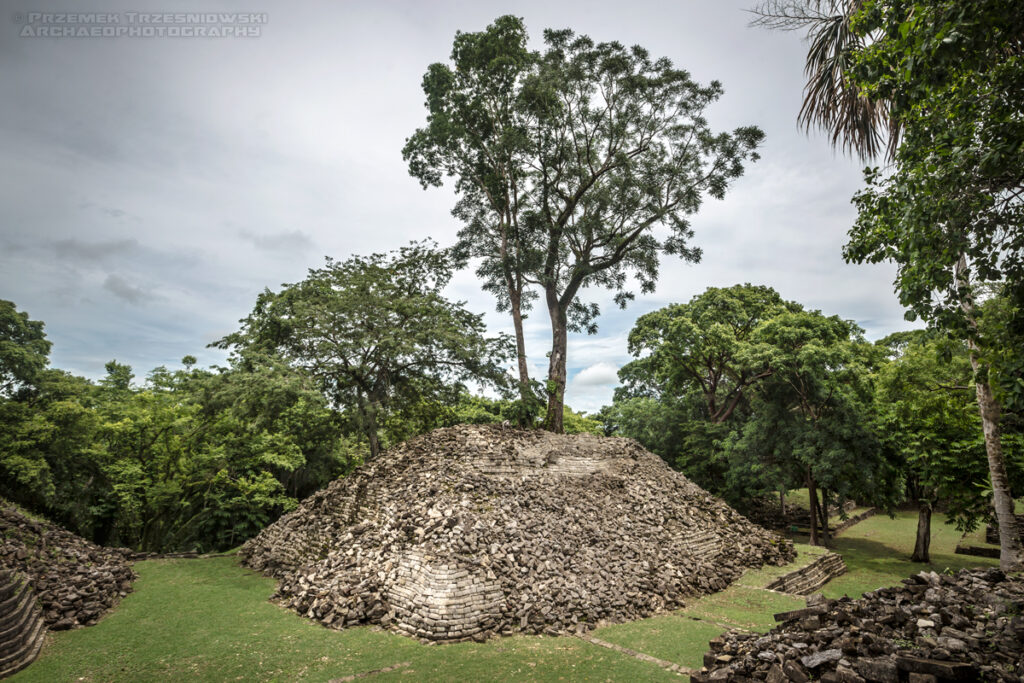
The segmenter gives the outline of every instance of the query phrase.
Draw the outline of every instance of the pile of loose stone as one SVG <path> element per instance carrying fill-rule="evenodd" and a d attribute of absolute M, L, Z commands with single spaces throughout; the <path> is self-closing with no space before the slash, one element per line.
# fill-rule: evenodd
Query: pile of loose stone
<path fill-rule="evenodd" d="M 860 599 L 827 600 L 819 594 L 808 599 L 808 608 L 775 616 L 784 623 L 765 635 L 731 632 L 710 642 L 711 650 L 705 654 L 705 667 L 693 675 L 694 682 L 767 680 L 772 682 L 817 680 L 856 683 L 913 681 L 924 683 L 935 681 L 1024 681 L 1024 578 L 1009 578 L 998 569 L 960 571 L 956 576 L 924 572 L 903 581 L 903 585 L 869 592 Z"/>
<path fill-rule="evenodd" d="M 48 628 L 57 630 L 95 624 L 103 613 L 112 607 L 132 589 L 131 585 L 136 575 L 128 563 L 132 551 L 97 546 L 55 524 L 27 517 L 16 507 L 0 498 L 0 568 L 13 569 L 23 574 L 33 588 Z"/>
<path fill-rule="evenodd" d="M 430 641 L 481 640 L 495 634 L 582 631 L 601 621 L 626 621 L 682 606 L 685 597 L 721 590 L 749 567 L 786 564 L 795 556 L 791 543 L 755 525 L 630 440 L 582 435 L 570 436 L 492 426 L 461 426 L 433 431 L 404 443 L 316 494 L 244 546 L 240 554 L 247 565 L 280 578 L 276 600 L 332 628 L 376 622 L 402 633 Z"/>

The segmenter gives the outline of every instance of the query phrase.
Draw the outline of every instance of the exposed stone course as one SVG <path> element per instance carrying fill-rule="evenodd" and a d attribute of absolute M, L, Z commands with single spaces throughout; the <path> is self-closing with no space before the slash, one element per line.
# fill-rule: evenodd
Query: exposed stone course
<path fill-rule="evenodd" d="M 803 568 L 789 573 L 769 583 L 766 587 L 771 590 L 797 595 L 807 595 L 819 589 L 832 579 L 845 573 L 847 569 L 841 555 L 831 552 L 827 552 Z"/>
<path fill-rule="evenodd" d="M 823 681 L 897 683 L 908 681 L 994 681 L 1019 683 L 1024 680 L 1024 578 L 1007 576 L 995 568 L 983 570 L 964 570 L 955 575 L 922 572 L 894 587 L 868 592 L 860 599 L 827 600 L 821 594 L 808 597 L 808 607 L 774 616 L 782 624 L 765 635 L 731 631 L 711 641 L 702 669 L 692 675 L 692 681 Z"/>
<path fill-rule="evenodd" d="M 44 620 L 49 628 L 57 630 L 95 624 L 102 615 L 130 591 L 136 575 L 129 564 L 131 550 L 98 546 L 52 523 L 28 517 L 17 508 L 0 498 L 0 569 L 7 568 L 24 574 L 42 608 Z"/>
<path fill-rule="evenodd" d="M 0 570 L 0 678 L 7 677 L 26 667 L 34 661 L 40 650 L 46 633 L 46 627 L 31 587 L 23 576 L 10 570 Z"/>
<path fill-rule="evenodd" d="M 569 436 L 491 426 L 461 426 L 435 431 L 408 441 L 312 496 L 241 549 L 243 563 L 281 579 L 275 599 L 300 613 L 334 628 L 376 622 L 405 634 L 431 641 L 482 640 L 494 634 L 585 631 L 600 621 L 623 621 L 682 606 L 686 597 L 723 589 L 748 567 L 787 563 L 795 556 L 791 543 L 755 525 L 630 440 L 583 435 Z"/>

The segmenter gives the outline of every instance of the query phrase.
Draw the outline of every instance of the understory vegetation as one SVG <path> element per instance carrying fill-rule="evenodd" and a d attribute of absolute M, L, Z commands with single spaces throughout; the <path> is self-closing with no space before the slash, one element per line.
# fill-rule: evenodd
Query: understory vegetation
<path fill-rule="evenodd" d="M 42 514 L 96 543 L 150 552 L 227 550 L 242 543 L 309 495 L 349 472 L 380 449 L 440 426 L 516 422 L 521 418 L 521 402 L 471 394 L 463 383 L 436 368 L 442 360 L 430 338 L 416 338 L 382 322 L 379 334 L 354 335 L 348 353 L 370 359 L 354 370 L 357 376 L 340 386 L 332 375 L 318 375 L 272 344 L 280 341 L 231 336 L 224 342 L 237 348 L 225 366 L 200 369 L 189 355 L 178 369 L 155 368 L 139 382 L 131 368 L 114 360 L 106 364 L 106 376 L 96 382 L 47 366 L 50 347 L 42 323 L 17 310 L 12 302 L 0 301 L 0 379 L 7 380 L 0 393 L 0 496 Z M 565 408 L 565 429 L 570 432 L 601 433 L 601 423 Z M 474 379 L 485 380 L 481 348 L 461 347 Z M 489 344 L 478 331 L 451 339 L 451 344 Z M 376 382 L 369 392 L 360 392 L 361 372 Z M 408 362 L 409 348 L 425 360 L 417 368 Z M 416 324 L 417 334 L 425 334 L 422 307 Z M 336 316 L 323 318 L 330 324 L 348 324 Z M 406 307 L 414 303 L 397 296 L 392 300 Z M 266 305 L 271 295 L 265 294 L 257 307 Z M 358 284 L 345 291 L 358 296 Z M 435 299 L 436 312 L 447 304 Z"/>

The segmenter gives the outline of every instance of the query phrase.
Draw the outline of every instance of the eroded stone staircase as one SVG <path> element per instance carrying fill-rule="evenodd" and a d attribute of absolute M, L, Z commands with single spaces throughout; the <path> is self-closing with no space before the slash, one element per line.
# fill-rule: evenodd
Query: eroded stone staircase
<path fill-rule="evenodd" d="M 42 646 L 46 630 L 41 611 L 37 604 L 32 589 L 21 575 L 9 570 L 0 570 L 0 678 L 8 677 L 26 667 L 34 661 Z"/>
<path fill-rule="evenodd" d="M 796 595 L 807 595 L 819 589 L 832 579 L 846 572 L 846 566 L 840 554 L 828 552 L 823 555 L 805 567 L 780 577 L 766 586 L 768 589 Z"/>

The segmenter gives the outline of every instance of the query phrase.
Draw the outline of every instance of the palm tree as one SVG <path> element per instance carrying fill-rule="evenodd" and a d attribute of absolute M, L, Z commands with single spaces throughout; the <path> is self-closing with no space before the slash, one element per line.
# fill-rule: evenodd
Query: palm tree
<path fill-rule="evenodd" d="M 807 131 L 818 126 L 831 134 L 831 145 L 858 156 L 863 162 L 880 156 L 884 144 L 886 156 L 891 159 L 899 139 L 898 127 L 889 119 L 886 102 L 869 99 L 844 73 L 852 66 L 852 54 L 866 44 L 866 38 L 851 32 L 849 19 L 863 6 L 863 0 L 763 0 L 751 12 L 756 15 L 752 25 L 778 30 L 806 30 L 809 46 L 805 67 L 807 81 L 798 121 Z"/>

